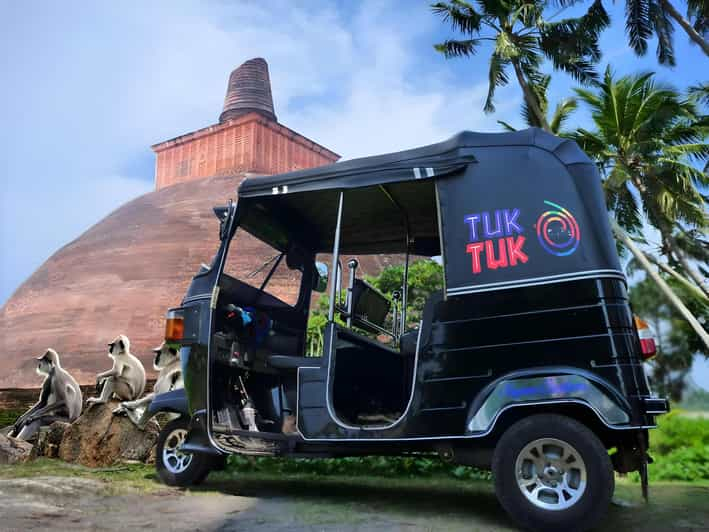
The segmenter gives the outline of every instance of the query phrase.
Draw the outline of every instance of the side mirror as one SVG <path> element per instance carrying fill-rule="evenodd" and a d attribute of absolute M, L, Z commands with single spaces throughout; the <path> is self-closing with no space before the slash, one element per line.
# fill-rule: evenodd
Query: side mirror
<path fill-rule="evenodd" d="M 313 290 L 317 292 L 322 293 L 326 291 L 328 283 L 328 276 L 329 278 L 328 268 L 326 264 L 321 262 L 316 262 L 314 275 Z"/>
<path fill-rule="evenodd" d="M 229 211 L 229 207 L 227 206 L 225 207 L 214 207 L 213 211 L 215 215 L 218 219 L 220 223 L 220 227 L 219 232 L 220 240 L 223 240 L 226 235 L 226 222 L 228 218 Z"/>

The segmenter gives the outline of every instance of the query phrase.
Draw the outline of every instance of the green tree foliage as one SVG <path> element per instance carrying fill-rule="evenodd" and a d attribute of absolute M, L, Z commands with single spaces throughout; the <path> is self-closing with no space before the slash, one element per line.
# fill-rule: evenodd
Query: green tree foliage
<path fill-rule="evenodd" d="M 572 113 L 579 107 L 576 98 L 570 97 L 563 99 L 557 103 L 552 114 L 547 119 L 550 132 L 556 135 L 569 137 L 573 134 L 571 132 L 564 130 L 564 126 Z M 539 84 L 532 87 L 536 95 L 539 102 L 540 109 L 546 117 L 549 111 L 549 105 L 547 93 L 551 77 L 547 75 L 542 77 L 542 79 Z M 522 106 L 522 116 L 526 124 L 531 127 L 543 127 L 525 101 Z M 509 124 L 503 121 L 497 122 L 509 131 L 516 131 L 516 129 Z"/>
<path fill-rule="evenodd" d="M 434 292 L 443 288 L 443 269 L 441 265 L 433 260 L 424 259 L 415 261 L 410 264 L 408 276 L 407 307 L 407 322 L 412 323 L 419 323 L 426 300 Z M 367 280 L 376 288 L 389 297 L 394 291 L 401 290 L 403 282 L 404 265 L 395 265 L 386 267 L 377 277 L 372 277 Z"/>
<path fill-rule="evenodd" d="M 443 289 L 443 269 L 441 265 L 431 259 L 424 259 L 411 262 L 409 266 L 407 300 L 407 323 L 411 325 L 417 324 L 420 320 L 424 305 L 429 295 L 435 291 Z M 322 294 L 310 311 L 308 326 L 307 355 L 312 356 L 322 356 L 323 342 L 323 331 L 326 324 L 329 305 L 329 298 Z M 404 265 L 393 265 L 384 268 L 378 276 L 368 278 L 367 281 L 390 299 L 395 291 L 402 291 Z M 336 322 L 343 323 L 336 314 Z"/>
<path fill-rule="evenodd" d="M 523 92 L 525 101 L 538 124 L 545 130 L 551 130 L 540 104 L 540 99 L 534 88 L 541 84 L 544 78 L 540 68 L 545 59 L 549 60 L 555 69 L 566 72 L 579 82 L 585 84 L 597 81 L 597 75 L 594 66 L 600 59 L 601 53 L 598 44 L 599 35 L 609 25 L 610 20 L 601 0 L 594 0 L 583 16 L 556 20 L 554 15 L 546 19 L 548 8 L 576 3 L 572 0 L 559 2 L 543 0 L 479 0 L 475 2 L 460 0 L 433 3 L 433 12 L 452 25 L 453 30 L 462 36 L 458 39 L 449 39 L 434 47 L 448 58 L 474 56 L 483 44 L 492 43 L 492 52 L 490 56 L 488 93 L 484 110 L 493 113 L 495 89 L 509 83 L 509 69 L 513 72 Z"/>
<path fill-rule="evenodd" d="M 680 401 L 686 385 L 686 379 L 696 352 L 709 356 L 709 352 L 675 308 L 667 303 L 662 293 L 653 281 L 646 279 L 631 287 L 630 298 L 634 312 L 651 324 L 655 332 L 657 343 L 658 353 L 651 363 L 653 385 L 661 395 L 670 397 L 673 401 Z M 672 287 L 694 314 L 694 315 L 709 321 L 709 306 L 701 299 L 690 293 L 686 287 L 669 280 Z"/>
<path fill-rule="evenodd" d="M 684 273 L 706 292 L 702 278 L 690 264 L 687 252 L 678 242 L 678 235 L 694 230 L 704 233 L 709 225 L 703 191 L 709 184 L 709 178 L 702 167 L 709 159 L 709 121 L 699 108 L 696 97 L 685 97 L 670 86 L 656 83 L 652 73 L 615 78 L 609 67 L 596 90 L 576 89 L 579 98 L 591 111 L 595 129 L 591 131 L 580 128 L 574 138 L 584 150 L 597 161 L 603 174 L 607 202 L 621 227 L 630 233 L 638 234 L 642 228 L 643 217 L 659 230 L 662 240 L 662 253 L 681 266 Z"/>
<path fill-rule="evenodd" d="M 630 45 L 638 55 L 643 55 L 647 52 L 648 40 L 653 37 L 657 37 L 657 48 L 656 53 L 659 63 L 675 66 L 675 59 L 673 43 L 674 26 L 672 19 L 685 31 L 692 41 L 700 47 L 705 54 L 709 57 L 709 2 L 705 0 L 687 0 L 687 6 L 686 17 L 681 14 L 669 0 L 626 0 L 626 31 Z"/>

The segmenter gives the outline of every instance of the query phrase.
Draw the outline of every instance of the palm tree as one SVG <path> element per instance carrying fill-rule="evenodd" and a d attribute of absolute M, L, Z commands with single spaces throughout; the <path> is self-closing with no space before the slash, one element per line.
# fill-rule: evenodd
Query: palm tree
<path fill-rule="evenodd" d="M 657 57 L 661 64 L 675 65 L 673 42 L 674 27 L 671 19 L 675 20 L 687 34 L 691 40 L 699 46 L 708 57 L 709 55 L 709 42 L 707 38 L 709 31 L 709 0 L 687 0 L 687 17 L 683 16 L 669 0 L 626 0 L 626 29 L 630 45 L 638 55 L 644 55 L 647 50 L 647 42 L 653 35 L 657 37 Z"/>
<path fill-rule="evenodd" d="M 641 208 L 649 223 L 659 230 L 662 242 L 662 252 L 671 261 L 680 265 L 685 275 L 689 276 L 706 297 L 709 291 L 702 277 L 688 261 L 687 236 L 693 231 L 704 232 L 709 226 L 705 198 L 699 189 L 709 185 L 709 177 L 696 163 L 705 163 L 709 157 L 709 121 L 698 110 L 695 97 L 684 98 L 672 88 L 655 82 L 652 73 L 615 78 L 608 67 L 597 92 L 576 88 L 577 95 L 590 109 L 596 127 L 594 131 L 579 129 L 574 137 L 584 150 L 597 160 L 604 176 L 604 187 L 609 207 L 614 211 L 617 222 L 616 233 L 658 284 L 663 282 L 645 257 L 638 257 L 637 248 L 626 232 L 637 233 L 642 226 Z M 694 320 L 687 318 L 701 337 L 706 338 L 706 331 Z M 694 257 L 701 252 L 695 249 Z"/>
<path fill-rule="evenodd" d="M 570 97 L 561 100 L 555 107 L 552 115 L 547 120 L 550 132 L 556 135 L 563 136 L 569 136 L 572 134 L 562 128 L 572 113 L 577 109 L 578 103 L 575 98 Z M 532 87 L 539 103 L 540 110 L 546 117 L 548 113 L 548 103 L 547 90 L 552 76 L 545 75 L 538 85 Z M 522 106 L 522 116 L 526 124 L 531 127 L 543 127 L 525 101 Z M 516 131 L 516 129 L 506 122 L 498 120 L 497 122 L 509 131 Z"/>
<path fill-rule="evenodd" d="M 446 58 L 473 56 L 484 42 L 493 43 L 493 49 L 490 57 L 488 92 L 484 109 L 488 113 L 494 111 L 494 96 L 496 88 L 506 85 L 509 81 L 508 72 L 511 67 L 522 90 L 526 104 L 542 129 L 551 130 L 534 89 L 544 79 L 539 69 L 544 58 L 551 60 L 555 69 L 565 71 L 582 84 L 587 84 L 598 79 L 593 65 L 599 61 L 601 54 L 598 44 L 599 35 L 609 24 L 610 20 L 600 0 L 595 0 L 584 16 L 551 21 L 544 18 L 546 8 L 550 7 L 553 0 L 477 0 L 477 9 L 472 3 L 462 0 L 451 0 L 431 5 L 433 11 L 451 25 L 454 31 L 462 33 L 464 39 L 450 39 L 435 45 L 435 49 L 444 54 Z M 572 0 L 561 3 L 569 4 Z"/>
<path fill-rule="evenodd" d="M 616 212 L 619 224 L 627 231 L 636 232 L 642 225 L 638 198 L 647 219 L 661 234 L 664 254 L 680 263 L 684 271 L 709 295 L 700 275 L 689 265 L 686 253 L 676 238 L 676 230 L 683 224 L 703 230 L 709 227 L 704 196 L 699 189 L 709 185 L 709 176 L 692 162 L 705 163 L 709 157 L 709 122 L 699 111 L 693 99 L 683 99 L 672 87 L 656 84 L 651 73 L 614 79 L 609 67 L 597 92 L 585 89 L 576 89 L 577 96 L 590 108 L 597 129 L 592 132 L 579 128 L 576 137 L 577 142 L 598 161 L 606 176 L 604 184 L 609 206 Z"/>

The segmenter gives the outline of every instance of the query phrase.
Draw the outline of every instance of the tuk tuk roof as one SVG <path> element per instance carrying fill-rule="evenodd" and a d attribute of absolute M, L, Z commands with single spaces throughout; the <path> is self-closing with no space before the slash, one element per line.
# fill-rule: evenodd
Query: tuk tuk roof
<path fill-rule="evenodd" d="M 594 264 L 595 271 L 618 271 L 619 267 L 596 166 L 573 141 L 557 137 L 536 128 L 516 132 L 492 133 L 461 132 L 442 142 L 404 151 L 350 160 L 316 168 L 244 180 L 239 188 L 239 226 L 277 248 L 286 251 L 295 242 L 315 252 L 330 252 L 333 248 L 340 192 L 345 192 L 340 244 L 340 253 L 411 253 L 426 256 L 444 255 L 448 288 L 470 282 L 470 254 L 466 250 L 471 242 L 476 246 L 468 221 L 472 219 L 486 221 L 485 231 L 492 235 L 495 225 L 507 223 L 507 229 L 524 229 L 525 252 L 539 254 L 532 267 L 499 269 L 492 272 L 488 284 L 497 285 L 497 277 L 517 277 L 525 269 L 542 279 L 546 271 L 575 272 Z M 584 244 L 572 259 L 549 261 L 560 242 L 533 242 L 544 235 L 533 233 L 550 202 L 579 219 L 575 239 L 584 231 Z M 550 228 L 557 232 L 548 238 L 564 239 L 569 231 L 558 234 L 557 217 L 550 215 Z M 474 282 L 487 280 L 484 275 L 474 275 Z"/>
<path fill-rule="evenodd" d="M 353 159 L 313 168 L 268 176 L 250 178 L 243 181 L 238 190 L 239 198 L 250 198 L 288 193 L 335 189 L 340 190 L 434 177 L 441 177 L 458 171 L 476 161 L 475 153 L 481 149 L 504 146 L 533 146 L 551 152 L 565 164 L 592 164 L 588 157 L 574 142 L 557 137 L 537 128 L 530 128 L 525 130 L 499 133 L 482 133 L 463 131 L 442 142 L 398 152 Z"/>

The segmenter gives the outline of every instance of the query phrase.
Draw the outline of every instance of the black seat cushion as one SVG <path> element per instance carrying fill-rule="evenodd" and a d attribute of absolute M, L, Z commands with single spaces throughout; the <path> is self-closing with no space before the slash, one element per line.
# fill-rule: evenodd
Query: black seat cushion
<path fill-rule="evenodd" d="M 402 356 L 414 356 L 416 353 L 416 348 L 419 331 L 415 329 L 405 333 L 401 335 L 400 340 L 400 351 Z"/>
<path fill-rule="evenodd" d="M 304 366 L 320 366 L 320 357 L 302 357 L 286 355 L 282 355 L 274 354 L 276 355 L 271 355 L 266 359 L 269 366 L 277 369 L 292 370 L 297 370 L 297 368 Z"/>

